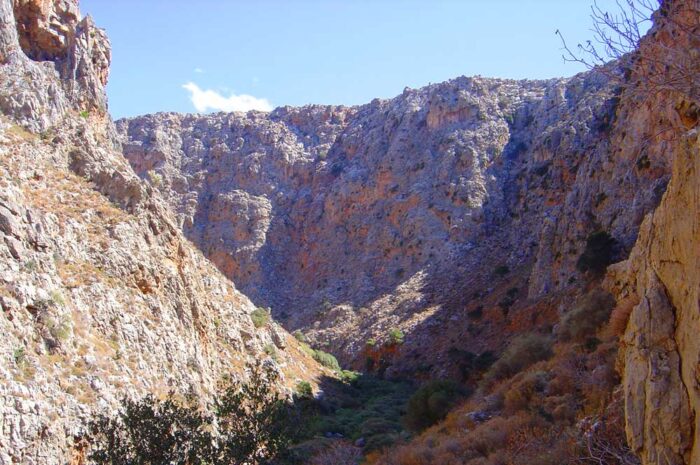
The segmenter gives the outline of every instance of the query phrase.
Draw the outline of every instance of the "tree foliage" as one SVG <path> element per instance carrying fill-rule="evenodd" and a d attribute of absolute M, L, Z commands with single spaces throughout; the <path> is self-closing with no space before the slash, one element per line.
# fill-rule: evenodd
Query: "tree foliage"
<path fill-rule="evenodd" d="M 576 262 L 577 269 L 582 272 L 589 271 L 595 275 L 600 275 L 604 273 L 609 265 L 614 262 L 615 250 L 618 244 L 617 240 L 605 231 L 598 231 L 588 235 L 584 251 Z"/>
<path fill-rule="evenodd" d="M 402 420 L 408 429 L 418 432 L 423 430 L 443 419 L 454 405 L 468 393 L 455 382 L 447 380 L 440 380 L 427 383 L 420 388 L 416 392 L 408 401 L 406 414 Z"/>
<path fill-rule="evenodd" d="M 263 465 L 286 455 L 293 438 L 294 411 L 275 389 L 278 374 L 271 365 L 259 362 L 249 367 L 250 375 L 246 382 L 227 380 L 220 387 L 211 406 L 201 408 L 193 397 L 181 399 L 171 392 L 164 401 L 149 395 L 138 401 L 124 399 L 121 410 L 114 416 L 100 415 L 89 424 L 85 439 L 90 446 L 89 458 L 95 463 L 109 465 L 201 465 L 213 463 L 225 465 Z"/>

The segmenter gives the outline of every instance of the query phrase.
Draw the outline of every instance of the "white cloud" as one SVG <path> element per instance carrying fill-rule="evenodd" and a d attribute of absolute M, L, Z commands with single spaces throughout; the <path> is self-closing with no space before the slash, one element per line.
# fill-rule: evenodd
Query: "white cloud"
<path fill-rule="evenodd" d="M 194 70 L 195 73 L 202 74 L 206 72 L 202 69 L 202 68 L 196 67 Z"/>
<path fill-rule="evenodd" d="M 195 108 L 198 112 L 217 111 L 227 111 L 225 112 L 238 111 L 245 112 L 250 110 L 271 111 L 273 107 L 270 102 L 266 99 L 243 94 L 237 95 L 232 93 L 227 97 L 214 90 L 208 89 L 201 89 L 196 83 L 190 82 L 181 86 L 190 93 L 190 99 Z"/>

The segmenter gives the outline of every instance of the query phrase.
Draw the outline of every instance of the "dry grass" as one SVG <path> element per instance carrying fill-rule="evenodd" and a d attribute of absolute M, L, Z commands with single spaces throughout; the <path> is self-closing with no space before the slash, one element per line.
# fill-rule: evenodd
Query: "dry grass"
<path fill-rule="evenodd" d="M 6 134 L 12 138 L 19 139 L 26 142 L 31 142 L 37 140 L 39 136 L 18 125 L 12 125 L 6 130 Z"/>
<path fill-rule="evenodd" d="M 619 337 L 623 335 L 625 331 L 631 314 L 635 306 L 639 304 L 639 299 L 636 294 L 619 301 L 611 313 L 607 327 L 607 331 L 610 335 Z"/>
<path fill-rule="evenodd" d="M 612 405 L 614 389 L 619 383 L 614 367 L 617 351 L 617 339 L 605 338 L 590 344 L 588 339 L 582 341 L 559 341 L 552 347 L 551 358 L 530 364 L 514 364 L 515 368 L 484 385 L 483 390 L 448 415 L 446 419 L 409 441 L 368 456 L 367 463 L 371 465 L 426 465 L 431 464 L 452 465 L 557 465 L 564 463 L 586 463 L 581 461 L 587 452 L 579 427 L 586 419 L 597 418 Z M 472 412 L 486 413 L 486 419 L 480 422 L 474 419 Z M 517 349 L 509 355 L 521 355 L 526 349 Z M 624 443 L 615 445 L 624 449 Z"/>

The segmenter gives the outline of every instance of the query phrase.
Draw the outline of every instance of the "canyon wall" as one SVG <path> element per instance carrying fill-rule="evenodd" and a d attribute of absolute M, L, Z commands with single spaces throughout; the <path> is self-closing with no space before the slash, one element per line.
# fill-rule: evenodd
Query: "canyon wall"
<path fill-rule="evenodd" d="M 256 306 L 268 306 L 286 330 L 302 330 L 313 344 L 336 353 L 345 363 L 361 369 L 381 346 L 385 373 L 426 379 L 453 375 L 450 353 L 500 351 L 511 336 L 533 330 L 549 333 L 577 297 L 603 275 L 582 265 L 580 260 L 595 237 L 605 237 L 605 263 L 625 260 L 610 267 L 605 283 L 618 299 L 616 314 L 631 312 L 621 342 L 620 362 L 629 444 L 646 464 L 698 464 L 698 323 L 698 167 L 697 98 L 681 98 L 668 88 L 642 99 L 633 82 L 621 87 L 609 80 L 610 70 L 600 69 L 565 79 L 522 81 L 462 77 L 356 107 L 310 106 L 261 112 L 196 115 L 161 113 L 111 123 L 104 88 L 109 73 L 110 49 L 106 36 L 89 17 L 81 18 L 76 0 L 0 0 L 0 328 L 5 336 L 0 345 L 0 463 L 59 464 L 70 459 L 73 438 L 94 411 L 113 408 L 121 396 L 188 388 L 207 394 L 224 373 L 243 377 L 245 363 L 262 357 L 278 367 L 287 386 L 324 373 L 275 321 L 256 329 L 249 316 Z M 698 3 L 694 1 L 665 2 L 639 52 L 657 64 L 659 49 L 697 57 Z M 390 344 L 398 329 L 406 336 L 399 346 Z"/>
<path fill-rule="evenodd" d="M 485 303 L 494 307 L 508 288 L 524 306 L 546 296 L 579 287 L 589 278 L 575 266 L 591 233 L 605 231 L 616 240 L 614 259 L 624 258 L 635 242 L 642 217 L 657 206 L 669 178 L 666 158 L 634 151 L 615 151 L 615 141 L 630 136 L 616 117 L 620 97 L 603 73 L 589 72 L 567 79 L 544 81 L 514 81 L 465 77 L 415 90 L 406 89 L 401 96 L 356 107 L 315 106 L 277 109 L 270 113 L 194 115 L 155 114 L 117 122 L 126 158 L 142 178 L 160 191 L 178 213 L 178 224 L 195 244 L 256 303 L 272 307 L 273 313 L 288 329 L 301 329 L 317 344 L 326 346 L 359 368 L 368 339 L 386 340 L 392 327 L 408 333 L 403 352 L 412 354 L 405 365 L 416 365 L 415 357 L 432 364 L 444 348 L 434 338 L 460 341 L 463 346 L 498 345 L 498 334 L 510 325 L 509 319 L 500 317 L 491 331 L 494 337 L 468 334 L 468 312 Z"/>
<path fill-rule="evenodd" d="M 106 112 L 105 86 L 109 63 L 109 42 L 89 17 L 81 18 L 75 1 L 50 1 L 0 0 L 0 238 L 0 380 L 0 464 L 62 464 L 79 459 L 79 451 L 72 451 L 74 439 L 94 413 L 112 410 L 123 396 L 162 395 L 173 389 L 208 394 L 223 375 L 244 376 L 246 363 L 263 358 L 277 366 L 287 386 L 322 373 L 313 360 L 299 350 L 295 340 L 273 322 L 256 329 L 249 315 L 256 307 L 182 235 L 168 206 L 150 186 L 139 179 L 119 151 L 112 122 Z"/>

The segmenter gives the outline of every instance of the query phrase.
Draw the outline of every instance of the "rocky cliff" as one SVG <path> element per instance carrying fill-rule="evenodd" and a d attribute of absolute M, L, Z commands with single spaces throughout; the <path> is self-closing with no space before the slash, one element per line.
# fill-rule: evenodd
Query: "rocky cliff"
<path fill-rule="evenodd" d="M 164 393 L 172 388 L 207 393 L 224 373 L 242 376 L 246 362 L 265 357 L 283 373 L 287 386 L 323 373 L 275 321 L 256 329 L 249 314 L 266 305 L 288 330 L 302 330 L 314 345 L 326 347 L 356 367 L 418 378 L 460 377 L 459 356 L 500 352 L 513 335 L 529 332 L 554 340 L 573 303 L 597 286 L 609 263 L 625 260 L 610 267 L 605 284 L 617 296 L 616 321 L 622 322 L 620 365 L 628 442 L 645 464 L 699 464 L 698 186 L 697 94 L 679 96 L 672 88 L 640 91 L 646 75 L 659 76 L 679 56 L 697 61 L 698 1 L 665 2 L 637 57 L 636 81 L 620 84 L 609 80 L 609 69 L 590 71 L 570 78 L 531 82 L 463 77 L 357 107 L 319 106 L 212 115 L 155 114 L 111 123 L 104 88 L 109 72 L 110 48 L 104 32 L 80 14 L 75 0 L 0 0 L 0 463 L 64 464 L 81 425 L 96 409 L 111 409 L 123 394 Z M 547 381 L 528 402 L 541 395 L 536 419 L 556 418 L 568 431 L 580 431 L 576 414 L 594 419 L 590 411 L 613 397 L 616 380 L 608 364 L 617 342 L 559 341 L 555 357 L 492 388 L 495 396 L 473 399 L 492 410 L 469 417 L 469 429 L 518 420 L 516 443 L 534 432 L 512 398 L 499 407 L 495 397 L 519 394 L 519 386 Z M 561 431 L 550 419 L 538 451 Z M 466 448 L 474 452 L 472 438 L 452 421 Z M 433 437 L 425 443 L 426 457 L 433 456 Z M 457 442 L 444 443 L 453 455 Z"/>
<path fill-rule="evenodd" d="M 172 389 L 206 394 L 224 374 L 243 375 L 246 363 L 262 357 L 276 364 L 290 387 L 299 378 L 310 378 L 320 373 L 315 362 L 297 348 L 295 340 L 273 322 L 256 329 L 249 315 L 256 307 L 183 236 L 167 206 L 154 189 L 139 179 L 119 151 L 113 126 L 106 112 L 105 87 L 109 63 L 109 42 L 89 17 L 81 18 L 75 1 L 1 0 L 0 5 L 0 263 L 0 359 L 0 464 L 63 464 L 69 460 L 74 436 L 79 435 L 81 424 L 95 412 L 112 408 L 124 395 L 163 394 Z"/>
<path fill-rule="evenodd" d="M 434 340 L 460 341 L 464 348 L 499 344 L 497 335 L 519 321 L 518 311 L 546 296 L 580 287 L 588 278 L 575 266 L 591 233 L 604 230 L 615 240 L 615 257 L 624 258 L 633 246 L 642 217 L 656 206 L 669 178 L 666 158 L 633 150 L 614 152 L 613 141 L 630 136 L 616 118 L 619 98 L 603 74 L 593 72 L 566 79 L 546 81 L 511 81 L 466 77 L 416 90 L 407 89 L 399 97 L 358 107 L 325 107 L 281 108 L 269 113 L 197 115 L 157 114 L 117 122 L 125 155 L 138 174 L 160 192 L 178 212 L 178 226 L 217 266 L 259 304 L 271 306 L 275 315 L 290 329 L 298 329 L 360 367 L 368 339 L 386 340 L 391 328 L 399 328 L 409 335 L 403 350 L 414 368 L 418 360 L 435 366 L 449 345 Z M 494 314 L 489 327 L 471 328 L 466 315 L 480 306 Z M 507 291 L 517 304 L 509 317 L 499 306 Z"/>
<path fill-rule="evenodd" d="M 700 464 L 700 342 L 700 275 L 700 141 L 698 137 L 698 66 L 694 63 L 693 72 L 678 80 L 674 71 L 684 68 L 700 48 L 700 1 L 667 2 L 657 16 L 655 26 L 640 47 L 641 58 L 636 71 L 643 83 L 660 76 L 669 84 L 647 95 L 645 103 L 635 108 L 636 117 L 627 125 L 635 130 L 645 125 L 650 136 L 643 139 L 643 149 L 661 154 L 671 162 L 673 175 L 659 207 L 645 217 L 636 243 L 628 260 L 610 267 L 606 281 L 619 300 L 617 311 L 630 316 L 621 340 L 620 367 L 625 398 L 627 434 L 630 445 L 645 464 Z M 655 68 L 659 62 L 666 65 L 660 74 Z"/>

